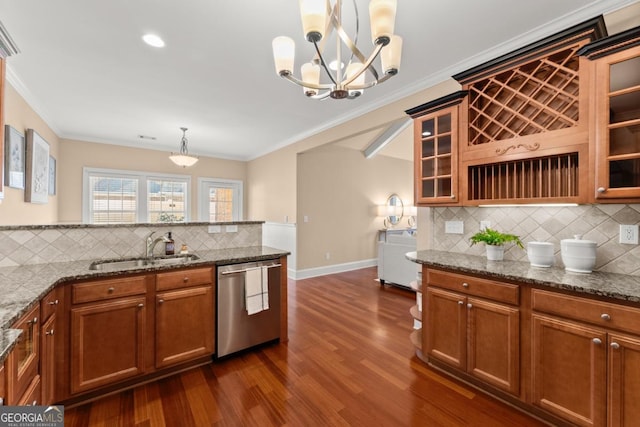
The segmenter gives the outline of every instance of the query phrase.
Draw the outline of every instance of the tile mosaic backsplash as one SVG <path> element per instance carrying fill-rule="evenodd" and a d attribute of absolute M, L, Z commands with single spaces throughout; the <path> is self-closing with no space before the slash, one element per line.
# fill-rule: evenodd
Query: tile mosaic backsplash
<path fill-rule="evenodd" d="M 57 262 L 144 256 L 146 248 L 145 238 L 151 231 L 155 232 L 154 237 L 160 236 L 171 230 L 177 253 L 183 243 L 192 251 L 257 246 L 262 245 L 262 222 L 234 223 L 237 228 L 237 232 L 225 232 L 227 225 L 221 225 L 221 233 L 208 233 L 208 223 L 163 225 L 143 224 L 132 226 L 90 226 L 84 225 L 74 226 L 70 225 L 56 226 L 25 226 L 0 228 L 0 267 Z M 155 255 L 163 254 L 164 247 L 162 243 L 158 243 L 154 251 Z"/>
<path fill-rule="evenodd" d="M 480 221 L 490 221 L 491 227 L 500 231 L 518 235 L 524 243 L 531 241 L 545 241 L 554 243 L 556 256 L 555 266 L 563 266 L 560 254 L 560 241 L 580 233 L 583 238 L 597 242 L 597 251 L 596 270 L 623 274 L 640 275 L 640 245 L 619 244 L 619 224 L 640 224 L 640 204 L 600 204 L 569 207 L 461 207 L 429 208 L 430 224 L 426 227 L 431 237 L 427 239 L 432 249 L 479 255 L 485 255 L 484 244 L 469 246 L 469 237 L 479 230 Z M 525 250 L 520 249 L 514 245 L 508 245 L 505 254 L 505 259 L 519 260 L 528 262 Z M 464 221 L 464 234 L 445 234 L 445 222 L 453 220 Z"/>

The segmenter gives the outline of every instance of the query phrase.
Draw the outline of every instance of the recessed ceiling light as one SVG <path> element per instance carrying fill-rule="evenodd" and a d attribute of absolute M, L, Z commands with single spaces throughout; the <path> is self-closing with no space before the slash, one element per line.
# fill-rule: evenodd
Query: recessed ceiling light
<path fill-rule="evenodd" d="M 426 131 L 422 133 L 422 136 L 427 137 L 427 136 L 431 136 L 431 132 L 430 131 Z"/>
<path fill-rule="evenodd" d="M 158 36 L 153 34 L 145 34 L 142 38 L 144 42 L 151 46 L 160 48 L 165 46 L 165 42 Z"/>

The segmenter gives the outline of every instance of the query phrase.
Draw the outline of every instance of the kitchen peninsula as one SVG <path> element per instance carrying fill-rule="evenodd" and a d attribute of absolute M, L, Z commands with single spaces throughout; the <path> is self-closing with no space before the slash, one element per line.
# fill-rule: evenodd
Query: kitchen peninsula
<path fill-rule="evenodd" d="M 407 258 L 422 265 L 422 328 L 416 354 L 431 365 L 557 425 L 606 425 L 625 425 L 622 421 L 636 419 L 639 415 L 635 400 L 639 392 L 636 380 L 639 376 L 637 360 L 640 355 L 640 277 L 596 271 L 590 274 L 572 273 L 560 268 L 539 268 L 520 261 L 487 261 L 485 257 L 435 250 L 425 250 L 407 254 Z"/>
<path fill-rule="evenodd" d="M 210 223 L 172 224 L 145 224 L 106 226 L 80 225 L 0 227 L 0 235 L 14 246 L 14 258 L 0 258 L 4 266 L 16 261 L 18 253 L 39 250 L 39 257 L 44 256 L 43 241 L 47 240 L 59 248 L 78 243 L 74 239 L 91 242 L 75 260 L 63 261 L 68 254 L 48 249 L 54 262 L 25 263 L 0 267 L 0 369 L 0 373 L 7 376 L 6 404 L 76 402 L 140 382 L 210 361 L 214 353 L 216 276 L 218 266 L 238 263 L 274 260 L 283 273 L 278 275 L 280 292 L 280 343 L 287 340 L 287 252 L 261 245 L 261 221 L 215 223 L 215 233 L 209 233 Z M 144 237 L 152 231 L 162 233 L 173 229 L 173 235 L 187 243 L 192 257 L 176 263 L 151 263 L 112 269 L 91 269 L 92 263 L 118 259 L 140 258 L 144 253 Z M 137 332 L 130 334 L 137 350 L 113 360 L 114 371 L 109 373 L 108 352 L 120 337 L 95 336 L 95 331 L 126 330 L 129 325 Z M 32 357 L 35 361 L 33 379 L 19 386 L 23 370 Z M 101 355 L 100 366 L 89 366 L 91 360 L 82 357 L 82 349 L 91 349 Z M 185 313 L 178 323 L 166 313 Z M 188 333 L 180 328 L 201 328 L 200 333 Z M 176 353 L 179 342 L 187 347 Z M 180 341 L 190 334 L 189 343 Z M 94 344 L 83 342 L 85 338 L 93 340 Z M 22 333 L 14 328 L 24 325 Z M 51 371 L 55 376 L 55 382 L 51 383 Z M 22 240 L 24 245 L 18 246 L 16 240 Z M 128 318 L 132 323 L 122 327 Z M 20 364 L 13 361 L 20 356 Z M 118 323 L 110 327 L 109 321 Z"/>

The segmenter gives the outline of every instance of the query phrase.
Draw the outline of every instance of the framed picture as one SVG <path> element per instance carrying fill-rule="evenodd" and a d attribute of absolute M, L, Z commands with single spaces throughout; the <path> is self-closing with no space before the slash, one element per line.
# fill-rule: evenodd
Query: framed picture
<path fill-rule="evenodd" d="M 44 204 L 48 202 L 49 166 L 49 144 L 36 132 L 32 129 L 28 129 L 26 137 L 26 178 L 25 201 L 33 203 L 40 203 Z"/>
<path fill-rule="evenodd" d="M 25 141 L 24 134 L 15 129 L 9 125 L 5 125 L 5 168 L 4 181 L 6 186 L 14 188 L 25 189 Z"/>
<path fill-rule="evenodd" d="M 55 195 L 56 193 L 56 160 L 53 156 L 49 156 L 49 171 L 48 194 L 51 195 Z"/>

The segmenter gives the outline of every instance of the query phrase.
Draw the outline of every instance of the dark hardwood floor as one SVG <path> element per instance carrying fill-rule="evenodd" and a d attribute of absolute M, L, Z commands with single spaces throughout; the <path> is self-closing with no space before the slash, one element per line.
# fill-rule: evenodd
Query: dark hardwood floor
<path fill-rule="evenodd" d="M 65 426 L 266 426 L 537 426 L 543 424 L 502 403 L 433 370 L 416 358 L 409 337 L 413 323 L 408 309 L 415 303 L 415 293 L 391 287 L 380 288 L 374 268 L 360 270 L 316 278 L 289 282 L 289 343 L 267 346 L 73 408 L 65 410 Z"/>

